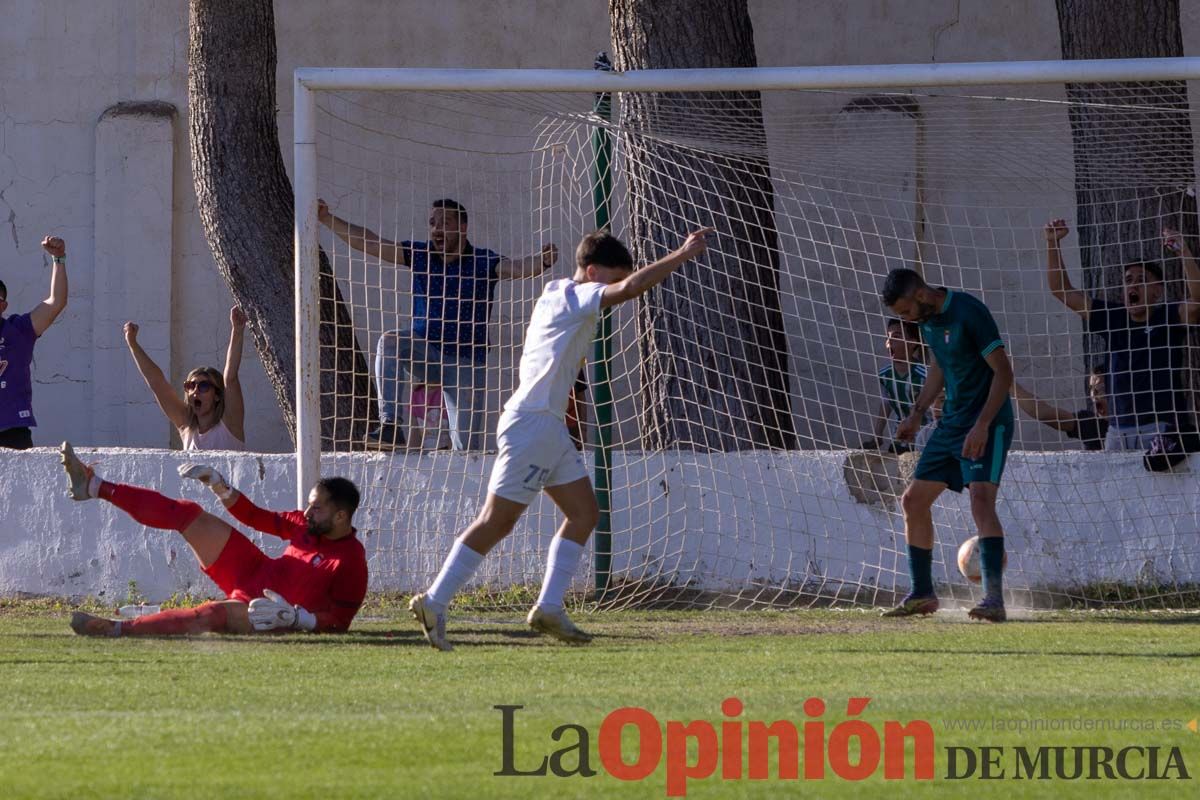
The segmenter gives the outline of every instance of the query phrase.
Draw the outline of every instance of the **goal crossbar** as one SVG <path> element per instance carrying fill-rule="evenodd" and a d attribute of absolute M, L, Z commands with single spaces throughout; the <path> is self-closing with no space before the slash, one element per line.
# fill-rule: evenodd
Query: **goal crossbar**
<path fill-rule="evenodd" d="M 1101 60 L 982 62 L 753 68 L 638 70 L 618 72 L 596 70 L 378 68 L 297 68 L 294 73 L 297 85 L 309 90 L 347 90 L 540 92 L 730 91 L 912 87 L 1083 82 L 1183 80 L 1200 77 L 1200 57 Z"/>
<path fill-rule="evenodd" d="M 294 73 L 295 275 L 297 501 L 303 507 L 309 489 L 319 475 L 320 438 L 318 228 L 316 209 L 316 93 L 320 91 L 384 90 L 397 91 L 533 92 L 673 92 L 860 89 L 894 87 L 904 88 L 1033 84 L 1179 81 L 1200 78 L 1200 58 L 1152 58 L 1148 59 L 988 62 L 721 69 L 640 70 L 621 73 L 590 70 L 298 68 Z"/>

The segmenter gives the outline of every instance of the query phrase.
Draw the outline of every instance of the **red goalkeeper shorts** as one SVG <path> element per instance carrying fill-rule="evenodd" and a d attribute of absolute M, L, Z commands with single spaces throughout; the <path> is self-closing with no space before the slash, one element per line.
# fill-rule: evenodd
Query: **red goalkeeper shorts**
<path fill-rule="evenodd" d="M 261 596 L 264 586 L 265 567 L 272 560 L 238 530 L 231 530 L 229 539 L 215 562 L 203 570 L 230 599 L 248 603 L 251 599 Z"/>

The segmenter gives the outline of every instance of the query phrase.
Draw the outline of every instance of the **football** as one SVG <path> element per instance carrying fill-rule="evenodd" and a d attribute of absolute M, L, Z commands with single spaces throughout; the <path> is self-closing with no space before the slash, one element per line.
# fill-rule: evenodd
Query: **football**
<path fill-rule="evenodd" d="M 962 543 L 958 551 L 957 559 L 958 567 L 962 575 L 972 582 L 981 583 L 981 570 L 978 540 L 979 536 L 973 536 Z M 1003 561 L 1003 567 L 1006 568 L 1008 559 L 1006 551 Z"/>

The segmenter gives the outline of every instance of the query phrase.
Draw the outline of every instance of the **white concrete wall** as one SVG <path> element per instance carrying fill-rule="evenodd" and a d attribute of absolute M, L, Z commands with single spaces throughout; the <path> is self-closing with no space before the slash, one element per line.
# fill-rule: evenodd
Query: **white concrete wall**
<path fill-rule="evenodd" d="M 71 301 L 66 313 L 38 345 L 35 370 L 36 443 L 49 444 L 65 438 L 93 445 L 168 444 L 169 426 L 145 426 L 148 392 L 130 369 L 115 326 L 127 319 L 145 322 L 176 384 L 193 365 L 219 363 L 227 334 L 228 291 L 217 274 L 198 219 L 189 165 L 186 103 L 187 3 L 183 0 L 15 0 L 5 3 L 0 35 L 0 276 L 8 285 L 14 312 L 33 306 L 48 290 L 37 241 L 49 230 L 65 235 L 70 251 Z M 277 3 L 279 121 L 285 161 L 291 158 L 291 73 L 299 65 L 493 67 L 588 67 L 596 50 L 611 49 L 605 4 L 560 0 L 479 2 L 468 0 L 373 2 L 369 0 L 289 0 Z M 918 5 L 885 0 L 849 0 L 840 3 L 751 0 L 759 62 L 763 66 L 1055 58 L 1059 50 L 1053 4 L 1036 0 L 942 0 Z M 116 145 L 131 162 L 170 155 L 170 176 L 126 174 L 126 180 L 170 181 L 170 197 L 129 187 L 120 210 L 104 194 L 116 163 L 100 127 L 105 110 L 123 102 L 161 101 L 177 108 L 170 148 L 159 138 L 123 140 Z M 865 427 L 868 400 L 855 375 L 833 376 L 827 368 L 841 357 L 817 339 L 828 324 L 862 325 L 853 315 L 824 323 L 817 319 L 793 333 L 794 370 L 804 409 L 815 417 L 851 414 L 836 425 Z M 286 451 L 289 441 L 258 361 L 252 355 L 244 363 L 248 446 L 261 451 Z M 1003 278 L 1010 307 L 1041 292 L 1034 253 L 1029 276 Z M 128 231 L 106 226 L 113 216 L 157 221 L 124 242 L 126 252 L 113 252 Z M 139 292 L 103 297 L 105 284 L 122 262 L 129 268 L 125 283 Z M 855 395 L 852 409 L 839 409 L 821 386 L 843 386 Z M 1070 186 L 1062 186 L 1042 202 L 1047 211 L 1072 207 Z M 1195 41 L 1198 2 L 1184 2 L 1184 42 Z M 1075 331 L 1067 314 L 1053 313 L 1044 333 Z M 169 309 L 144 294 L 149 282 L 170 297 Z M 1079 388 L 1074 380 L 1052 385 L 1055 395 L 1073 395 Z M 496 365 L 506 370 L 515 355 L 512 349 L 496 354 Z M 511 289 L 519 302 L 537 289 L 529 284 Z M 995 117 L 978 121 L 979 136 L 994 128 Z M 519 340 L 519 332 L 503 329 L 498 341 Z M 951 192 L 931 201 L 953 203 L 963 199 Z M 1039 441 L 1034 428 L 1025 428 L 1027 442 Z M 169 227 L 161 220 L 165 204 L 170 210 Z M 512 242 L 536 243 L 514 233 Z"/>
<path fill-rule="evenodd" d="M 175 108 L 162 102 L 114 106 L 103 114 L 96 128 L 95 243 L 93 258 L 94 282 L 92 346 L 101 369 L 93 369 L 92 396 L 92 440 L 118 442 L 131 447 L 166 446 L 172 429 L 147 389 L 127 349 L 122 329 L 134 309 L 138 309 L 139 342 L 166 374 L 172 374 L 172 328 L 173 312 L 171 282 L 161 275 L 161 265 L 171 263 Z"/>
<path fill-rule="evenodd" d="M 856 501 L 846 485 L 846 453 L 641 454 L 630 450 L 614 460 L 614 573 L 619 580 L 723 592 L 761 589 L 762 600 L 793 590 L 829 596 L 906 585 L 902 527 L 893 495 L 881 505 Z M 1190 471 L 1160 476 L 1144 472 L 1138 454 L 1014 453 L 1001 492 L 1000 514 L 1008 537 L 1008 588 L 1065 592 L 1099 580 L 1144 588 L 1200 582 L 1200 476 Z M 41 448 L 27 453 L 0 453 L 0 595 L 23 593 L 123 599 L 133 580 L 138 590 L 156 601 L 177 592 L 203 596 L 215 593 L 179 534 L 143 528 L 105 501 L 70 501 L 56 452 Z M 351 476 L 365 492 L 356 523 L 369 553 L 372 589 L 410 591 L 426 586 L 436 573 L 456 534 L 472 519 L 484 494 L 492 458 L 445 453 L 422 456 L 328 456 L 322 472 Z M 560 517 L 544 498 L 534 505 L 513 536 L 491 553 L 475 584 L 497 588 L 540 583 L 546 548 Z M 194 499 L 216 514 L 224 511 L 200 484 L 182 485 L 175 468 L 189 459 L 175 451 L 101 450 L 79 452 L 108 480 L 160 488 L 167 495 Z M 287 456 L 220 453 L 206 457 L 258 505 L 277 510 L 292 508 L 294 465 Z M 937 579 L 962 584 L 953 567 L 956 547 L 972 527 L 965 497 L 949 495 L 938 511 Z M 253 534 L 269 554 L 279 554 L 282 543 Z M 590 586 L 590 569 L 582 566 L 576 588 Z"/>

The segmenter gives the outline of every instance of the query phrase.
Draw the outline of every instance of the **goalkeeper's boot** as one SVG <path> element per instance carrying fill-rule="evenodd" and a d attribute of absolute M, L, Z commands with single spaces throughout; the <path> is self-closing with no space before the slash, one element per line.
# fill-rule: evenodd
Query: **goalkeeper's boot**
<path fill-rule="evenodd" d="M 77 635 L 86 636 L 103 636 L 114 637 L 119 636 L 120 625 L 118 621 L 103 618 L 80 611 L 76 611 L 72 614 L 69 625 Z"/>
<path fill-rule="evenodd" d="M 972 619 L 982 620 L 992 622 L 1003 622 L 1007 620 L 1006 610 L 1002 599 L 994 598 L 985 598 L 977 605 L 968 611 L 968 617 Z"/>
<path fill-rule="evenodd" d="M 92 468 L 79 460 L 69 442 L 63 441 L 61 448 L 61 461 L 68 477 L 69 484 L 67 493 L 69 497 L 77 501 L 91 499 L 91 495 L 89 491 L 89 484 L 93 474 Z"/>
<path fill-rule="evenodd" d="M 422 593 L 413 596 L 409 604 L 409 610 L 420 625 L 426 639 L 432 647 L 441 651 L 451 651 L 453 648 L 446 638 L 445 631 L 445 612 L 436 612 L 429 606 L 426 595 Z"/>
<path fill-rule="evenodd" d="M 592 641 L 593 636 L 577 628 L 562 609 L 550 610 L 536 605 L 529 613 L 526 621 L 530 628 L 537 632 L 551 636 L 561 641 L 571 644 L 585 644 Z"/>
<path fill-rule="evenodd" d="M 932 614 L 938 610 L 939 602 L 936 595 L 917 596 L 909 594 L 895 608 L 882 612 L 881 616 L 891 618 L 915 616 Z"/>

